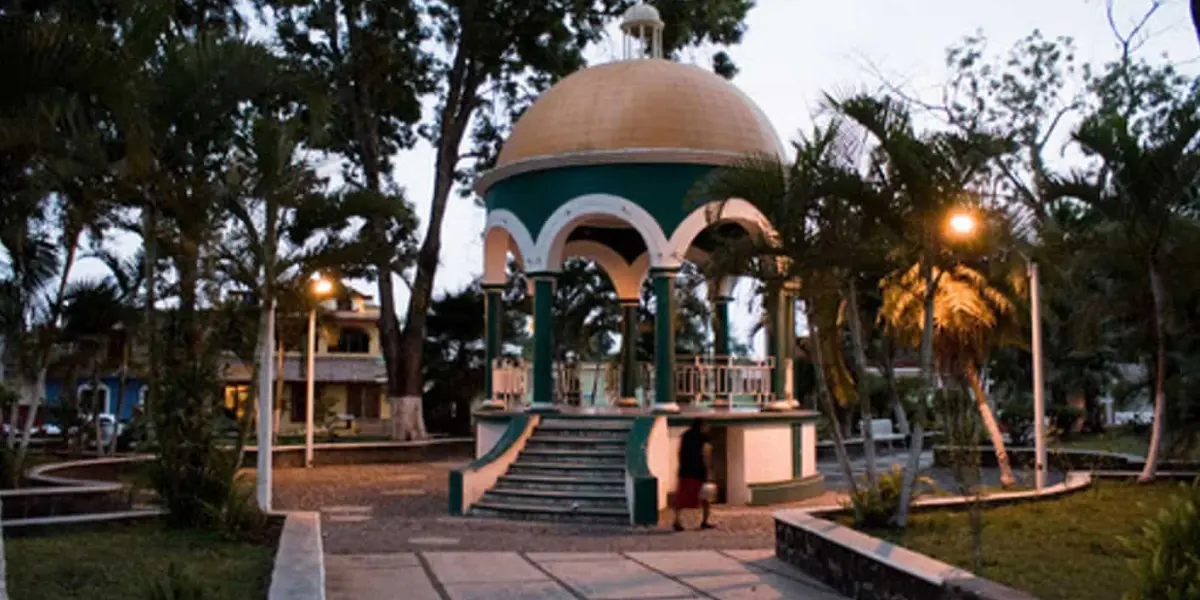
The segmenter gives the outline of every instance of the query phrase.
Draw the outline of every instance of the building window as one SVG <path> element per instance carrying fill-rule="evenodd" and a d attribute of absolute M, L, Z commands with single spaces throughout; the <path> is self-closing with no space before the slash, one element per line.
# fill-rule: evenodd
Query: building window
<path fill-rule="evenodd" d="M 379 385 L 357 384 L 349 384 L 347 388 L 347 395 L 346 412 L 354 417 L 364 419 L 380 419 L 380 389 Z"/>
<path fill-rule="evenodd" d="M 365 330 L 355 327 L 345 327 L 340 330 L 338 337 L 337 344 L 328 350 L 332 353 L 349 353 L 366 354 L 370 352 L 370 336 Z"/>
<path fill-rule="evenodd" d="M 248 406 L 250 398 L 250 389 L 248 385 L 232 385 L 225 387 L 224 398 L 224 408 L 237 418 L 241 418 Z"/>
<path fill-rule="evenodd" d="M 106 414 L 110 411 L 110 392 L 108 386 L 102 383 L 97 386 L 93 382 L 88 382 L 80 385 L 77 389 L 79 405 L 85 413 L 92 414 L 98 412 Z"/>
<path fill-rule="evenodd" d="M 293 423 L 302 423 L 306 421 L 307 410 L 306 401 L 305 385 L 301 384 L 292 384 L 288 386 L 290 390 L 290 421 Z"/>

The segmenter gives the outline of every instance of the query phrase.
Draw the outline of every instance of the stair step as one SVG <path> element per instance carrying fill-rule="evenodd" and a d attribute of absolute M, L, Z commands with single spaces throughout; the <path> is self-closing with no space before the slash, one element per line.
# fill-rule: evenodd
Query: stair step
<path fill-rule="evenodd" d="M 538 425 L 539 429 L 547 430 L 602 431 L 613 431 L 628 432 L 632 427 L 633 419 L 601 419 L 579 418 L 558 418 L 548 417 L 541 420 Z"/>
<path fill-rule="evenodd" d="M 595 492 L 609 492 L 623 494 L 625 489 L 625 480 L 611 477 L 596 478 L 532 476 L 528 475 L 503 475 L 498 481 L 497 486 L 511 489 L 539 490 L 587 494 Z"/>
<path fill-rule="evenodd" d="M 528 440 L 529 443 L 566 444 L 584 444 L 582 443 L 602 445 L 606 447 L 611 446 L 622 446 L 626 443 L 626 439 L 622 437 L 603 437 L 589 438 L 585 436 L 560 435 L 556 432 L 552 435 L 543 435 L 536 431 Z"/>
<path fill-rule="evenodd" d="M 513 502 L 500 502 L 483 499 L 474 504 L 470 511 L 472 515 L 476 516 L 511 519 L 536 520 L 622 524 L 629 524 L 629 510 L 621 509 L 579 507 L 573 510 L 569 507 L 552 507 Z"/>
<path fill-rule="evenodd" d="M 624 458 L 625 454 L 624 448 L 615 449 L 605 448 L 591 448 L 581 449 L 545 447 L 539 447 L 529 448 L 527 445 L 521 454 L 526 455 L 548 455 L 584 458 L 608 458 L 617 457 Z"/>
<path fill-rule="evenodd" d="M 500 484 L 487 492 L 510 496 L 523 496 L 563 500 L 615 500 L 626 501 L 625 491 L 600 491 L 592 492 L 522 489 Z"/>
<path fill-rule="evenodd" d="M 532 506 L 568 509 L 606 509 L 619 510 L 627 512 L 627 501 L 623 494 L 611 495 L 607 497 L 587 497 L 580 495 L 576 496 L 569 492 L 549 492 L 541 490 L 492 489 L 485 493 L 481 500 L 510 504 L 517 503 Z"/>
<path fill-rule="evenodd" d="M 625 471 L 624 465 L 587 464 L 565 463 L 553 463 L 531 462 L 522 463 L 519 461 L 511 465 L 507 473 L 511 475 L 529 475 L 545 477 L 591 477 L 602 478 L 623 476 Z"/>

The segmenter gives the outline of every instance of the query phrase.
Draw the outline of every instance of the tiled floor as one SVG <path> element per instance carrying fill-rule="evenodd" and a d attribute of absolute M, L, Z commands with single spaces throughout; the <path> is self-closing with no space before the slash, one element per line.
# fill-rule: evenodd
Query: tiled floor
<path fill-rule="evenodd" d="M 432 552 L 326 556 L 327 592 L 328 600 L 478 600 L 657 600 L 698 598 L 729 600 L 841 600 L 835 592 L 775 559 L 771 550 L 738 551 L 682 551 L 614 553 L 594 552 Z"/>

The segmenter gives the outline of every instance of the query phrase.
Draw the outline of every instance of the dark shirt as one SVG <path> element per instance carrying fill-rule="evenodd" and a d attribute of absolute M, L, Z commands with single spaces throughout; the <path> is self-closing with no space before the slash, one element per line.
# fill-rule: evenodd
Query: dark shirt
<path fill-rule="evenodd" d="M 689 429 L 682 435 L 679 454 L 679 478 L 705 480 L 707 476 L 707 469 L 704 458 L 704 446 L 709 443 L 708 436 L 697 430 Z"/>

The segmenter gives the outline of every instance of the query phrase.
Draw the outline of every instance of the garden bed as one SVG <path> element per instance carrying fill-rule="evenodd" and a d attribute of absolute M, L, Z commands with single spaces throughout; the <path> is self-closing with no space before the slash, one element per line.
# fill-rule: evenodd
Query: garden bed
<path fill-rule="evenodd" d="M 984 511 L 983 568 L 975 574 L 1029 593 L 1043 600 L 1119 600 L 1134 584 L 1135 578 L 1128 565 L 1131 555 L 1120 538 L 1138 536 L 1144 523 L 1181 491 L 1179 483 L 1140 485 L 1123 482 L 1098 482 L 1093 488 L 1052 501 L 1025 503 L 989 508 Z M 966 570 L 972 567 L 971 535 L 966 510 L 945 510 L 913 514 L 908 528 L 902 532 L 887 530 L 869 530 L 865 533 Z"/>
<path fill-rule="evenodd" d="M 148 597 L 153 586 L 164 584 L 171 565 L 176 565 L 187 577 L 205 590 L 207 600 L 241 600 L 267 597 L 273 565 L 278 530 L 270 537 L 271 545 L 256 545 L 232 541 L 214 533 L 168 529 L 156 521 L 118 523 L 42 532 L 37 535 L 11 535 L 5 540 L 9 594 L 22 600 L 123 600 Z"/>

